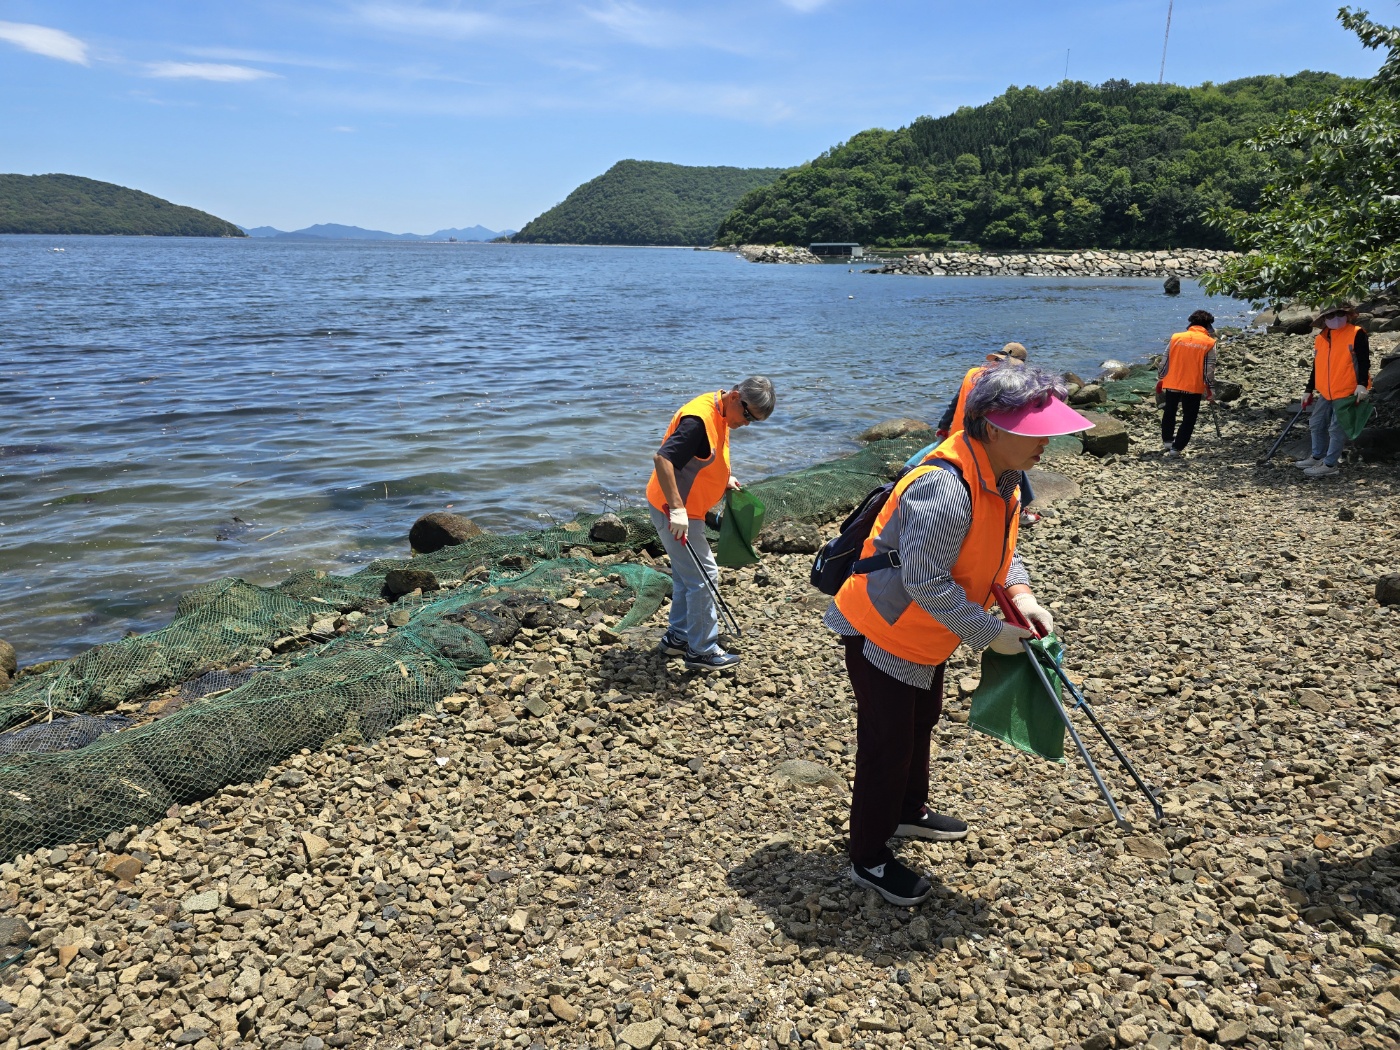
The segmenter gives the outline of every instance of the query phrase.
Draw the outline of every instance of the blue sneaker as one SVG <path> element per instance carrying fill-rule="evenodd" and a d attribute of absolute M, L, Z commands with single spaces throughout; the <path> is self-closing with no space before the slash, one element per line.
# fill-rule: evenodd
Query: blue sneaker
<path fill-rule="evenodd" d="M 657 651 L 667 656 L 683 656 L 687 654 L 688 650 L 686 643 L 672 632 L 668 630 L 657 645 Z"/>
<path fill-rule="evenodd" d="M 706 673 L 720 671 L 732 668 L 740 662 L 740 655 L 719 650 L 713 653 L 701 654 L 687 651 L 684 657 L 684 664 L 688 669 Z"/>

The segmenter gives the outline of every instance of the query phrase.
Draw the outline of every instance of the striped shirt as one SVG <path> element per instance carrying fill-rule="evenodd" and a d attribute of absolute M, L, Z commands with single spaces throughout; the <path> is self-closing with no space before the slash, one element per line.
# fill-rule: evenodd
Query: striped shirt
<path fill-rule="evenodd" d="M 962 587 L 950 576 L 972 521 L 971 499 L 963 481 L 953 470 L 932 470 L 909 485 L 895 510 L 900 519 L 901 583 L 912 599 L 936 620 L 974 649 L 985 649 L 1000 633 L 1002 621 L 968 599 Z M 867 640 L 863 652 L 870 664 L 901 682 L 926 690 L 931 687 L 936 667 L 902 659 Z M 843 636 L 859 635 L 833 601 L 823 616 L 823 625 Z M 1007 573 L 1006 585 L 1030 584 L 1030 576 L 1019 555 L 1014 554 Z M 1002 497 L 1009 500 L 1021 478 L 1020 471 L 1009 471 L 1000 476 L 997 489 Z"/>

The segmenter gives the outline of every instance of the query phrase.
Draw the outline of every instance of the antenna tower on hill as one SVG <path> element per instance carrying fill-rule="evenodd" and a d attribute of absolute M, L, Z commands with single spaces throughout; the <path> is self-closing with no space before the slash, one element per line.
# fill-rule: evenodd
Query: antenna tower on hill
<path fill-rule="evenodd" d="M 1169 37 L 1173 4 L 1175 0 L 1169 0 L 1169 2 L 1161 63 L 1159 71 L 1159 84 L 1163 83 L 1167 50 L 1167 45 Z"/>

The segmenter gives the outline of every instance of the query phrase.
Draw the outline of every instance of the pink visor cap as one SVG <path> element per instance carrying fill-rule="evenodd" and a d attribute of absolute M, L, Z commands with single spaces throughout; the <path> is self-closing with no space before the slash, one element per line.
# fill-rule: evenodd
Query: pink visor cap
<path fill-rule="evenodd" d="M 1093 428 L 1095 423 L 1068 406 L 1065 402 L 1051 396 L 1042 404 L 1031 404 L 1015 410 L 990 412 L 985 415 L 986 421 L 1002 430 L 1019 436 L 1036 437 L 1051 437 L 1071 434 Z"/>

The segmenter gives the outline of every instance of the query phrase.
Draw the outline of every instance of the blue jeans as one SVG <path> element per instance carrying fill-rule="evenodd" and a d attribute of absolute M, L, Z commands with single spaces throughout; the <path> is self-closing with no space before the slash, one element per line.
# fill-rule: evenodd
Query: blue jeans
<path fill-rule="evenodd" d="M 1310 417 L 1311 445 L 1311 454 L 1313 458 L 1324 457 L 1324 463 L 1328 466 L 1336 466 L 1339 462 L 1346 443 L 1346 437 L 1334 410 L 1334 402 L 1318 396 L 1312 407 Z"/>
<path fill-rule="evenodd" d="M 651 518 L 671 562 L 673 586 L 669 622 L 670 632 L 685 643 L 692 652 L 702 655 L 720 652 L 718 614 L 705 579 L 684 543 L 675 539 L 669 529 L 669 516 L 649 505 Z M 704 532 L 704 521 L 692 518 L 687 542 L 717 590 L 719 581 L 716 562 Z"/>

